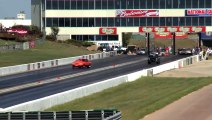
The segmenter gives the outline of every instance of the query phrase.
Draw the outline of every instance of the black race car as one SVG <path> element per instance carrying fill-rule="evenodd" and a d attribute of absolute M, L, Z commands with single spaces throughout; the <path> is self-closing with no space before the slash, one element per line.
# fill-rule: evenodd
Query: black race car
<path fill-rule="evenodd" d="M 152 64 L 150 63 L 155 62 L 158 64 L 160 64 L 160 57 L 158 53 L 156 52 L 151 52 L 148 57 L 148 64 Z"/>

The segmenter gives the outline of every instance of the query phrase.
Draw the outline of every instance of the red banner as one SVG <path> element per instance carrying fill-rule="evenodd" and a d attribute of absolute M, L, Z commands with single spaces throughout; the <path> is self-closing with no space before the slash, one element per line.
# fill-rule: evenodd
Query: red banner
<path fill-rule="evenodd" d="M 170 27 L 166 26 L 162 26 L 156 27 L 152 26 L 148 26 L 146 27 L 139 27 L 139 32 L 180 32 L 189 33 L 202 32 L 206 32 L 206 27 L 204 26 L 168 26 Z"/>
<path fill-rule="evenodd" d="M 99 30 L 99 34 L 103 35 L 101 34 L 105 35 L 103 34 L 109 35 L 113 35 L 117 34 L 117 28 L 100 28 Z"/>
<path fill-rule="evenodd" d="M 172 39 L 173 37 L 171 33 L 172 32 L 165 32 L 161 33 L 154 33 L 154 38 L 168 39 Z M 188 38 L 188 34 L 183 32 L 176 32 L 176 39 Z"/>
<path fill-rule="evenodd" d="M 155 17 L 159 16 L 159 10 L 116 10 L 116 17 Z"/>

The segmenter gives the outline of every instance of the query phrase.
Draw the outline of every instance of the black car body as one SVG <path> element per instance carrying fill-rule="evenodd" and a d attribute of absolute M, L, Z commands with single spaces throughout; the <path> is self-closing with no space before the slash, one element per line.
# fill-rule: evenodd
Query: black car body
<path fill-rule="evenodd" d="M 188 48 L 181 48 L 183 49 L 178 49 L 178 54 L 181 55 L 192 55 L 192 49 Z"/>
<path fill-rule="evenodd" d="M 150 63 L 154 62 L 158 64 L 160 64 L 160 57 L 158 53 L 156 52 L 151 52 L 148 57 L 148 64 L 152 64 Z"/>

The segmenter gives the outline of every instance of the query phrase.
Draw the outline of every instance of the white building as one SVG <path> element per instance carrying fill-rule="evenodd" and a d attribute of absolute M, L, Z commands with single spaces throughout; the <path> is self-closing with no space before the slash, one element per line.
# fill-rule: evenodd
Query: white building
<path fill-rule="evenodd" d="M 175 31 L 184 32 L 201 32 L 212 31 L 212 0 L 32 0 L 32 24 L 39 26 L 41 29 L 45 30 L 47 34 L 51 34 L 51 27 L 59 27 L 60 31 L 59 33 L 60 39 L 67 39 L 67 38 L 86 41 L 92 41 L 97 43 L 101 43 L 122 44 L 122 39 L 123 33 L 128 32 L 177 32 Z"/>

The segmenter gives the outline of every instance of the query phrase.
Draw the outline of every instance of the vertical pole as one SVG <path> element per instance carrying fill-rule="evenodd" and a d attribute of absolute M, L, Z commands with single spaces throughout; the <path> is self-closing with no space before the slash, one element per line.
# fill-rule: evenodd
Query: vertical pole
<path fill-rule="evenodd" d="M 173 37 L 173 55 L 176 55 L 175 50 L 175 44 L 176 36 L 175 32 L 172 33 Z"/>
<path fill-rule="evenodd" d="M 146 33 L 147 41 L 147 52 L 149 56 L 150 53 L 150 33 Z"/>
<path fill-rule="evenodd" d="M 198 33 L 199 36 L 198 47 L 201 47 L 201 38 L 202 40 L 201 32 Z"/>

